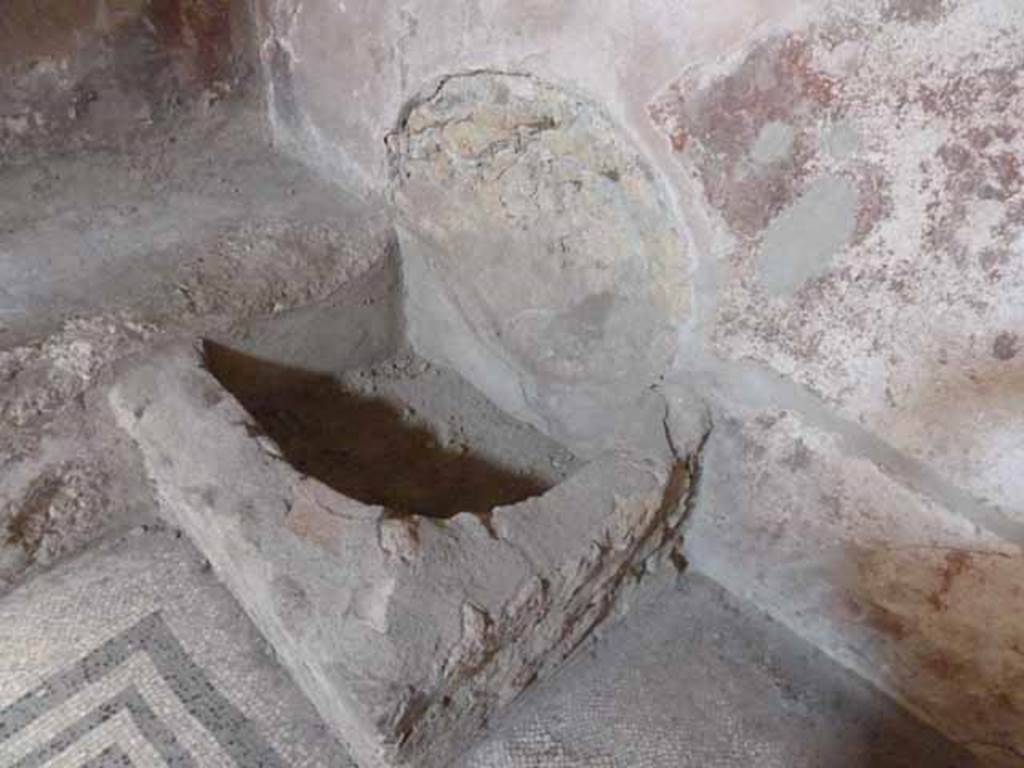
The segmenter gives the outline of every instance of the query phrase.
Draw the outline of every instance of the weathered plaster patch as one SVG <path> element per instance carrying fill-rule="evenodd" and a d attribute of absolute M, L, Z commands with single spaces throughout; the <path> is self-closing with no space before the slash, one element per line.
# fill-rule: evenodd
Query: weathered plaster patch
<path fill-rule="evenodd" d="M 795 131 L 792 126 L 782 122 L 774 121 L 765 124 L 760 130 L 751 150 L 751 156 L 754 161 L 762 165 L 787 159 L 790 155 L 795 137 Z"/>
<path fill-rule="evenodd" d="M 975 741 L 1001 747 L 1006 756 L 1024 754 L 1021 719 L 1024 703 L 1024 670 L 1017 661 L 1022 649 L 1019 617 L 1024 611 L 1024 593 L 1017 585 L 1024 574 L 1024 559 L 1018 554 L 981 547 L 954 547 L 946 548 L 883 548 L 859 553 L 858 579 L 849 592 L 852 606 L 884 615 L 901 630 L 886 644 L 887 684 L 904 688 L 910 670 L 916 670 L 918 695 L 914 703 L 931 721 L 945 723 L 952 738 L 969 743 Z"/>
<path fill-rule="evenodd" d="M 855 13 L 830 11 L 806 29 L 754 42 L 736 59 L 686 71 L 652 103 L 651 112 L 684 170 L 701 184 L 722 245 L 714 320 L 707 327 L 710 352 L 730 361 L 728 370 L 758 373 L 736 389 L 740 397 L 765 398 L 751 387 L 776 375 L 790 379 L 785 389 L 832 428 L 873 432 L 879 439 L 864 456 L 887 470 L 918 462 L 933 500 L 898 498 L 888 479 L 850 481 L 853 462 L 846 457 L 824 458 L 805 434 L 799 436 L 812 456 L 804 468 L 798 447 L 773 448 L 768 437 L 732 449 L 752 465 L 748 492 L 734 473 L 720 484 L 715 508 L 752 510 L 742 532 L 728 529 L 743 515 L 712 516 L 723 548 L 703 552 L 720 578 L 769 606 L 805 634 L 886 685 L 947 731 L 1021 755 L 1019 590 L 1021 526 L 1024 515 L 1024 416 L 1019 328 L 1024 328 L 1024 134 L 1024 6 L 992 0 L 964 3 L 863 1 Z M 749 161 L 763 128 L 774 121 L 795 127 L 791 159 L 760 168 Z M 813 211 L 806 195 L 822 178 L 841 179 L 850 186 L 836 197 L 837 209 Z M 961 533 L 924 540 L 921 534 L 944 519 Z M 805 281 L 787 258 L 818 255 Z M 813 247 L 803 251 L 783 247 L 809 236 Z M 1008 540 L 999 543 L 975 524 L 990 525 Z M 743 574 L 732 571 L 747 553 L 755 561 Z M 964 598 L 972 589 L 987 594 L 975 604 Z"/>
<path fill-rule="evenodd" d="M 791 293 L 807 280 L 828 273 L 836 256 L 849 242 L 855 230 L 857 206 L 857 192 L 847 179 L 835 176 L 823 176 L 810 184 L 801 197 L 772 221 L 764 235 L 760 255 L 760 275 L 765 288 L 773 293 Z"/>
<path fill-rule="evenodd" d="M 772 611 L 775 616 L 876 683 L 906 699 L 958 741 L 986 741 L 1020 751 L 1024 732 L 1024 667 L 1021 663 L 1024 559 L 1021 548 L 973 525 L 954 511 L 933 502 L 893 481 L 873 462 L 846 454 L 835 436 L 815 428 L 791 411 L 766 409 L 718 419 L 704 456 L 700 502 L 687 528 L 686 554 L 697 568 Z"/>
<path fill-rule="evenodd" d="M 632 401 L 662 372 L 674 352 L 676 329 L 690 317 L 691 289 L 688 260 L 671 211 L 645 162 L 597 106 L 529 76 L 479 73 L 449 77 L 408 111 L 390 140 L 396 203 L 401 214 L 402 249 L 408 271 L 421 262 L 424 279 L 410 280 L 410 306 L 424 308 L 410 324 L 413 341 L 424 355 L 454 366 L 505 408 L 539 413 L 549 429 L 600 431 L 612 404 Z M 453 310 L 443 333 L 429 308 L 442 302 Z M 436 289 L 425 290 L 427 278 L 436 282 Z"/>
<path fill-rule="evenodd" d="M 211 104 L 239 88 L 249 72 L 248 44 L 239 22 L 247 19 L 248 5 L 238 0 L 163 0 L 154 3 L 131 0 L 68 3 L 57 0 L 11 0 L 4 5 L 4 24 L 0 24 L 0 104 L 17 119 L 12 123 L 0 114 L 0 158 L 70 152 L 80 148 L 107 146 L 120 148 L 154 124 L 188 111 L 203 115 Z"/>
<path fill-rule="evenodd" d="M 3 127 L 8 131 L 18 136 L 23 136 L 30 130 L 31 124 L 30 116 L 26 114 L 21 114 L 3 118 Z"/>
<path fill-rule="evenodd" d="M 1005 331 L 998 334 L 993 341 L 992 349 L 992 353 L 995 358 L 1002 361 L 1008 361 L 1014 358 L 1020 350 L 1020 342 L 1018 334 L 1010 331 Z"/>
<path fill-rule="evenodd" d="M 935 22 L 942 18 L 949 10 L 950 0 L 886 0 L 882 7 L 882 18 L 886 21 L 902 21 L 914 23 L 923 22 Z"/>
<path fill-rule="evenodd" d="M 850 120 L 839 120 L 832 124 L 823 135 L 823 146 L 830 156 L 836 161 L 843 161 L 854 155 L 862 147 L 862 139 L 856 127 Z"/>
<path fill-rule="evenodd" d="M 1024 509 L 1024 476 L 1013 482 L 1009 466 L 1024 461 L 1024 444 L 991 463 L 986 437 L 1002 430 L 1005 413 L 1024 429 L 1011 395 L 1009 365 L 991 366 L 993 334 L 1024 323 L 1024 263 L 1017 256 L 1024 226 L 1024 81 L 1024 54 L 1016 42 L 1024 33 L 1024 7 L 992 1 L 943 6 L 942 13 L 921 13 L 938 4 L 896 4 L 915 17 L 886 22 L 886 6 L 867 0 L 857 14 L 828 17 L 788 37 L 757 40 L 737 63 L 709 75 L 700 70 L 687 72 L 654 101 L 650 111 L 674 146 L 687 137 L 677 159 L 700 179 L 708 203 L 719 218 L 728 255 L 720 260 L 716 318 L 708 331 L 713 351 L 728 358 L 755 360 L 811 389 L 849 419 L 862 424 L 978 496 L 1017 510 Z M 766 291 L 764 267 L 776 265 L 779 239 L 764 231 L 823 174 L 847 179 L 856 191 L 856 228 L 843 250 L 794 292 Z M 792 158 L 751 170 L 750 154 L 763 127 L 776 121 L 795 127 Z M 790 286 L 784 274 L 768 274 L 777 288 Z M 963 419 L 936 418 L 936 414 L 950 411 L 950 402 Z M 967 436 L 957 431 L 971 423 Z"/>
<path fill-rule="evenodd" d="M 770 39 L 755 47 L 739 66 L 710 85 L 703 84 L 699 72 L 688 72 L 652 101 L 648 109 L 653 120 L 669 135 L 673 148 L 696 167 L 707 198 L 734 231 L 744 237 L 756 237 L 779 211 L 799 196 L 807 175 L 807 163 L 814 146 L 807 141 L 809 115 L 826 110 L 835 99 L 836 79 L 812 67 L 807 42 L 798 36 Z M 759 145 L 775 147 L 775 162 L 751 168 L 749 160 Z M 786 145 L 785 159 L 778 149 Z"/>

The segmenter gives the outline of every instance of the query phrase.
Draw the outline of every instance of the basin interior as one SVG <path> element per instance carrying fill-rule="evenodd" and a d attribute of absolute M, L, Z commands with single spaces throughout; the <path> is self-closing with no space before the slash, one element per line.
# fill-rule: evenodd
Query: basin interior
<path fill-rule="evenodd" d="M 204 344 L 205 367 L 243 404 L 262 432 L 275 441 L 285 459 L 298 470 L 363 503 L 383 506 L 394 514 L 447 517 L 463 511 L 482 512 L 542 494 L 568 476 L 580 464 L 571 452 L 536 429 L 505 414 L 455 372 L 429 363 L 404 349 L 370 365 L 325 374 L 274 362 L 208 339 Z"/>

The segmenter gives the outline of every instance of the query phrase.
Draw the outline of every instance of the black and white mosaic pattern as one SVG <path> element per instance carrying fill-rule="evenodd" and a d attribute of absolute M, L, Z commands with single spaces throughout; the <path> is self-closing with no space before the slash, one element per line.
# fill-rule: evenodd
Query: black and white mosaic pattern
<path fill-rule="evenodd" d="M 251 623 L 195 550 L 172 530 L 140 531 L 38 578 L 0 600 L 0 768 L 330 768 L 354 768 L 354 764 L 272 656 Z"/>
<path fill-rule="evenodd" d="M 0 768 L 352 768 L 356 767 L 270 653 L 249 620 L 192 547 L 171 530 L 145 530 L 40 576 L 0 600 Z M 496 728 L 457 765 L 462 768 L 786 768 L 827 765 L 896 767 L 975 765 L 969 757 L 823 657 L 816 660 L 806 645 L 695 574 L 666 591 L 640 592 L 631 616 L 553 679 L 539 683 Z"/>
<path fill-rule="evenodd" d="M 96 706 L 38 745 L 31 739 L 29 751 L 17 758 L 10 744 L 46 714 L 61 707 L 139 654 L 143 654 L 155 669 L 160 680 L 188 713 L 211 734 L 219 746 L 239 767 L 284 768 L 284 763 L 237 708 L 218 692 L 172 634 L 157 611 L 100 646 L 69 668 L 54 675 L 43 684 L 0 712 L 0 752 L 11 750 L 4 763 L 12 768 L 42 768 L 55 758 L 85 741 L 92 734 L 124 712 L 145 741 L 169 767 L 201 768 L 185 745 L 177 738 L 174 727 L 164 722 L 149 704 L 141 689 L 144 682 L 131 680 L 114 695 L 102 698 Z M 82 756 L 82 766 L 136 765 L 121 744 L 114 744 L 93 757 Z"/>

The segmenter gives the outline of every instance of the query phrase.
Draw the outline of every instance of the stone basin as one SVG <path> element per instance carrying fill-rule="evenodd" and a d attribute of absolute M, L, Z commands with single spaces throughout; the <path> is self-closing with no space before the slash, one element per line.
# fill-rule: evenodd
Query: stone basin
<path fill-rule="evenodd" d="M 644 574 L 664 560 L 681 565 L 678 534 L 694 464 L 675 450 L 667 421 L 670 409 L 655 387 L 674 346 L 673 326 L 689 312 L 685 292 L 665 292 L 666 284 L 686 281 L 685 259 L 657 184 L 638 155 L 597 108 L 559 89 L 509 74 L 451 78 L 410 107 L 389 142 L 397 172 L 395 253 L 326 303 L 269 318 L 227 336 L 169 348 L 126 371 L 110 393 L 119 424 L 139 445 L 164 514 L 188 533 L 254 620 L 291 674 L 362 766 L 449 766 L 497 712 L 537 679 L 549 673 L 620 609 Z M 478 198 L 494 204 L 466 218 L 467 202 Z M 604 205 L 603 218 L 584 213 Z"/>
<path fill-rule="evenodd" d="M 340 416 L 322 419 L 337 431 L 356 430 L 355 441 L 370 440 L 382 421 L 359 425 L 380 403 L 359 399 L 342 385 L 368 376 L 365 344 L 348 345 L 353 368 L 346 373 L 344 355 L 335 351 L 341 368 L 334 378 L 268 362 L 251 353 L 254 346 L 270 347 L 266 335 L 244 351 L 211 341 L 168 348 L 127 370 L 109 394 L 120 425 L 138 443 L 164 515 L 191 537 L 258 626 L 290 673 L 362 766 L 446 766 L 469 745 L 485 723 L 534 680 L 551 672 L 601 624 L 626 606 L 631 590 L 660 557 L 673 555 L 691 470 L 667 451 L 608 450 L 581 461 L 561 445 L 499 411 L 464 381 L 440 411 L 467 414 L 458 438 L 445 440 L 423 423 L 401 424 L 392 438 L 433 442 L 441 457 L 411 474 L 407 465 L 421 460 L 421 453 L 389 453 L 378 446 L 361 459 L 352 438 L 333 455 L 336 466 L 355 461 L 357 472 L 324 472 L 332 463 L 318 455 L 328 429 L 317 432 L 317 417 L 269 407 L 268 391 L 330 415 L 333 401 Z M 415 486 L 432 470 L 441 485 L 463 482 L 470 490 L 443 487 L 434 495 Z M 470 469 L 449 466 L 445 447 L 454 442 L 456 458 L 474 463 Z M 304 428 L 320 448 L 305 455 L 300 449 Z M 381 482 L 345 485 L 357 476 L 376 473 Z M 407 369 L 427 365 L 407 354 Z M 486 435 L 499 435 L 496 450 L 487 445 Z M 383 344 L 384 366 L 395 357 Z"/>

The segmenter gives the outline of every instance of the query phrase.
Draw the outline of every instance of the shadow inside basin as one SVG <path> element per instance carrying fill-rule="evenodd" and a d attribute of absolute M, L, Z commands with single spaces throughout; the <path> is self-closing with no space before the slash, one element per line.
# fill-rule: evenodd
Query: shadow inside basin
<path fill-rule="evenodd" d="M 408 410 L 392 399 L 349 390 L 335 377 L 272 363 L 208 340 L 204 342 L 205 365 L 212 375 L 241 402 L 265 434 L 276 442 L 286 460 L 299 471 L 315 478 L 348 497 L 401 514 L 448 517 L 462 511 L 481 512 L 543 494 L 560 479 L 502 466 L 465 445 L 443 446 L 434 430 L 408 419 Z"/>

